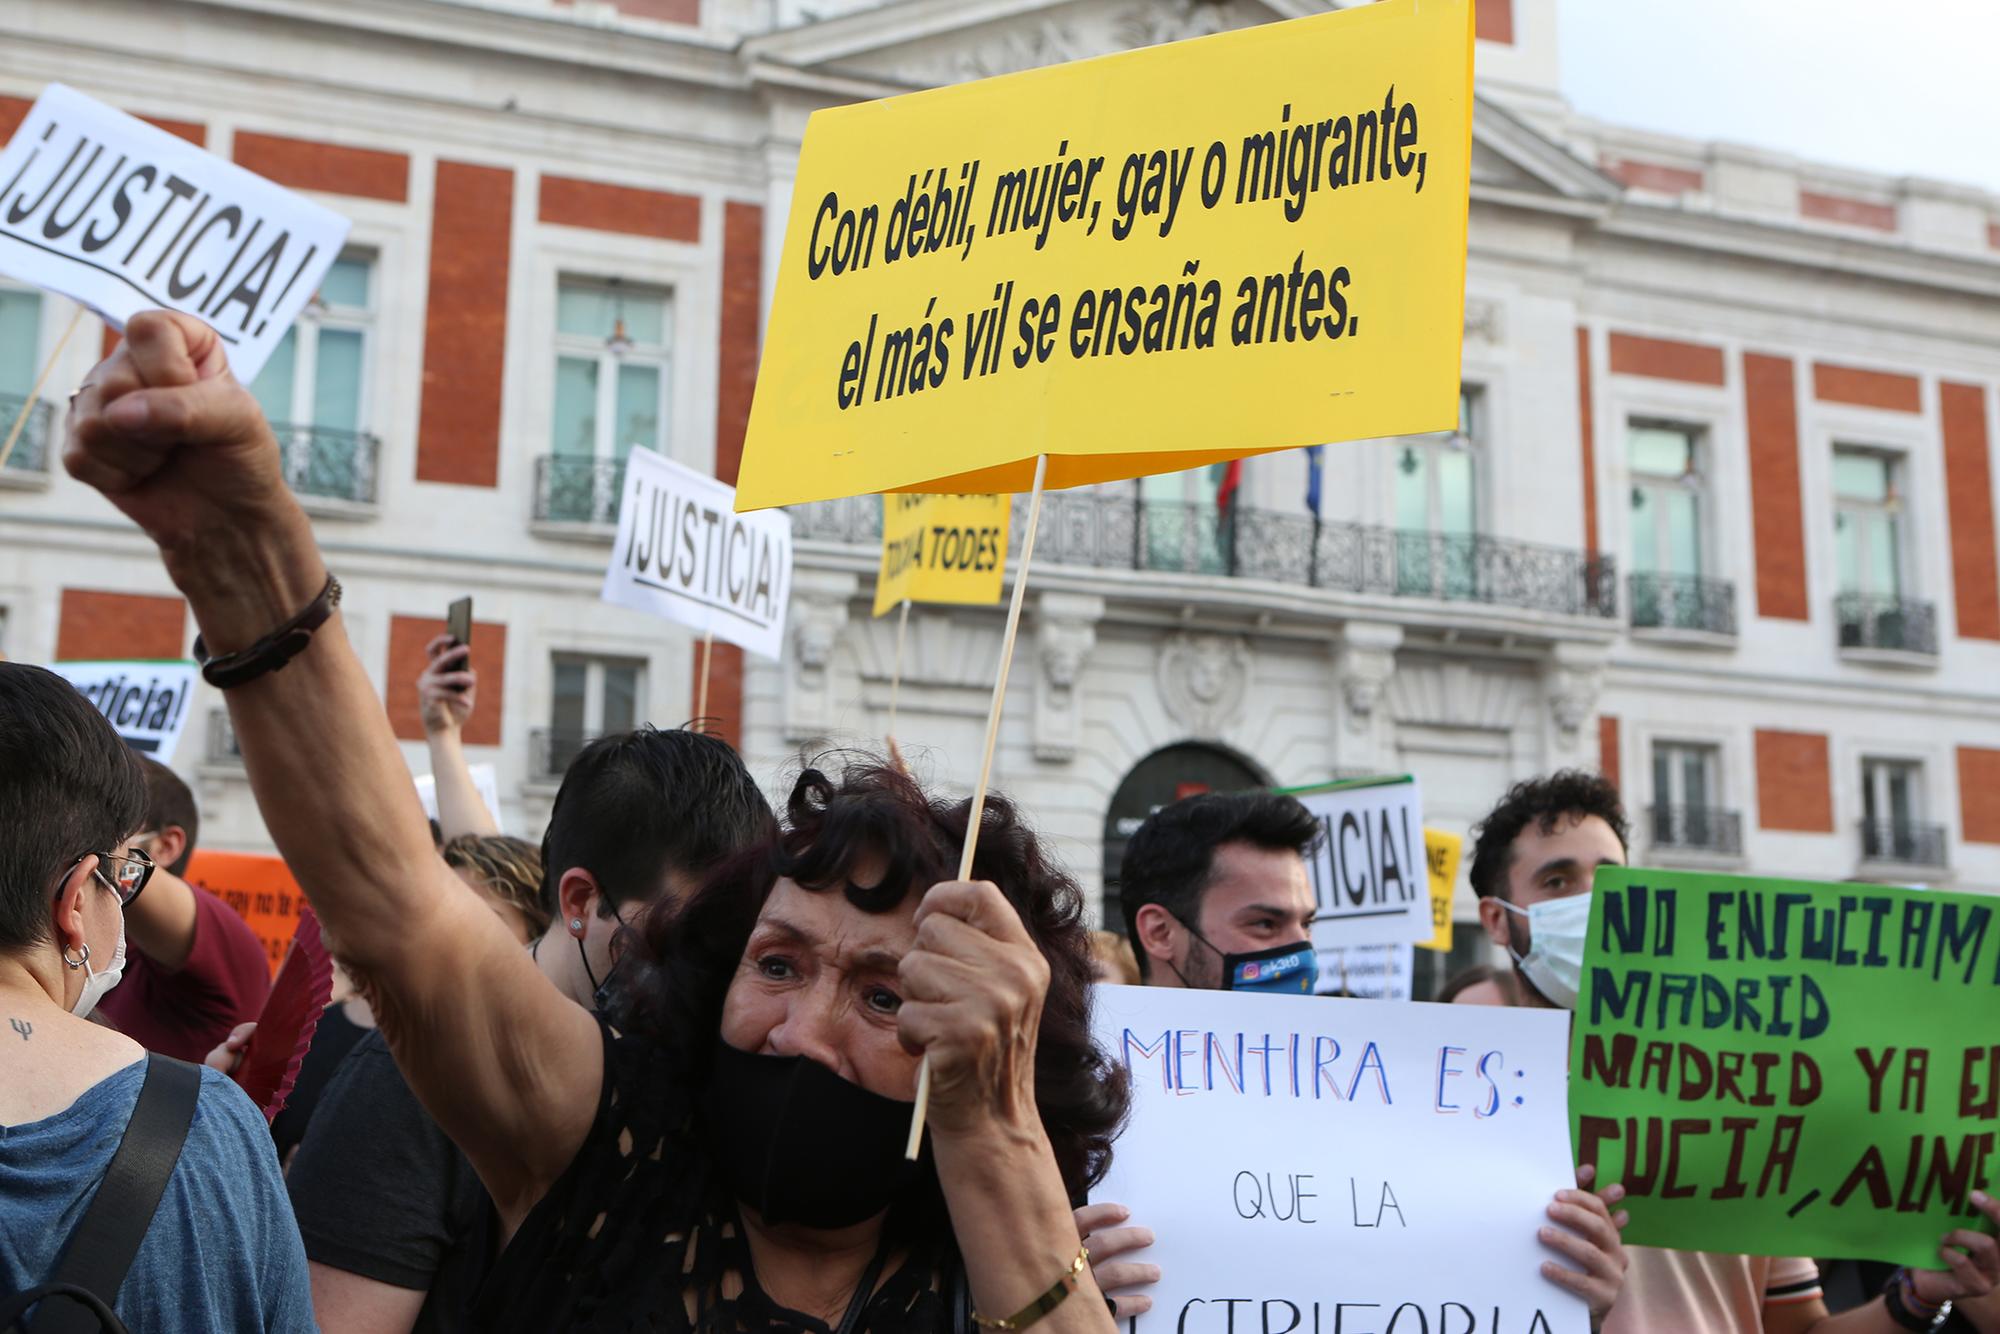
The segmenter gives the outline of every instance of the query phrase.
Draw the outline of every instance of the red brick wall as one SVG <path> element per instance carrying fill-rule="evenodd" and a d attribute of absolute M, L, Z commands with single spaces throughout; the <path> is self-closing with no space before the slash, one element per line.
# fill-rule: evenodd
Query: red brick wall
<path fill-rule="evenodd" d="M 394 614 L 391 618 L 385 690 L 387 712 L 395 734 L 403 740 L 423 740 L 424 734 L 414 681 L 428 662 L 425 645 L 446 629 L 445 620 Z M 505 676 L 506 625 L 500 623 L 473 622 L 471 662 L 479 677 L 476 711 L 464 731 L 462 740 L 468 745 L 499 745 L 501 740 Z"/>
<path fill-rule="evenodd" d="M 27 115 L 32 106 L 32 100 L 7 96 L 0 96 L 0 143 L 10 139 Z"/>
<path fill-rule="evenodd" d="M 539 221 L 546 223 L 692 243 L 699 240 L 701 202 L 698 196 L 613 185 L 554 175 L 542 175 L 539 185 Z"/>
<path fill-rule="evenodd" d="M 1513 0 L 1477 0 L 1475 11 L 1476 38 L 1511 45 L 1514 41 Z"/>
<path fill-rule="evenodd" d="M 1746 352 L 1742 357 L 1752 498 L 1757 610 L 1762 617 L 1809 620 L 1803 532 L 1799 451 L 1793 362 L 1788 358 Z"/>
<path fill-rule="evenodd" d="M 514 174 L 508 169 L 441 161 L 437 164 L 416 475 L 420 481 L 492 487 L 498 483 L 500 416 L 504 373 Z"/>
<path fill-rule="evenodd" d="M 205 124 L 160 117 L 140 115 L 138 118 L 158 128 L 185 140 L 199 147 L 206 147 L 207 143 Z"/>
<path fill-rule="evenodd" d="M 407 155 L 244 131 L 233 136 L 234 162 L 285 187 L 400 202 L 407 201 L 410 162 Z"/>
<path fill-rule="evenodd" d="M 1986 393 L 1983 386 L 1945 382 L 1939 386 L 1958 633 L 1961 637 L 2000 641 L 2000 551 L 1996 544 Z"/>
<path fill-rule="evenodd" d="M 1610 336 L 1610 368 L 1614 374 L 1626 374 L 1717 386 L 1725 384 L 1725 372 L 1722 349 L 1712 346 L 1613 332 Z"/>
<path fill-rule="evenodd" d="M 762 283 L 763 210 L 759 204 L 730 201 L 724 205 L 717 399 L 716 478 L 733 485 L 738 476 L 757 373 Z M 710 678 L 708 713 L 717 720 L 714 730 L 734 745 L 741 745 L 744 658 L 739 647 L 716 643 Z M 696 695 L 699 691 L 700 646 L 695 646 Z"/>
<path fill-rule="evenodd" d="M 629 15 L 692 25 L 699 23 L 700 0 L 612 0 L 616 9 Z M 574 0 L 553 0 L 560 7 L 569 6 Z"/>
<path fill-rule="evenodd" d="M 1828 737 L 1823 734 L 1759 729 L 1754 736 L 1760 826 L 1764 829 L 1815 833 L 1834 833 Z"/>
<path fill-rule="evenodd" d="M 1815 362 L 1813 368 L 1814 396 L 1818 400 L 1912 413 L 1921 412 L 1921 386 L 1917 377 L 1867 369 Z"/>
<path fill-rule="evenodd" d="M 1601 713 L 1599 721 L 1600 773 L 1615 786 L 1621 786 L 1620 720 L 1615 716 Z"/>
<path fill-rule="evenodd" d="M 1589 331 L 1580 325 L 1576 331 L 1579 392 L 1579 413 L 1585 542 L 1587 554 L 1594 558 L 1599 551 L 1598 498 L 1596 490 L 1593 384 Z"/>
<path fill-rule="evenodd" d="M 1799 210 L 1802 217 L 1892 233 L 1898 228 L 1897 210 L 1893 204 L 1886 204 L 1802 189 L 1799 196 Z"/>
<path fill-rule="evenodd" d="M 192 638 L 187 629 L 186 605 L 181 597 L 136 594 L 65 587 L 61 594 L 55 661 L 107 659 L 177 659 L 187 657 Z"/>
<path fill-rule="evenodd" d="M 1991 844 L 2000 843 L 2000 749 L 1993 749 L 1961 746 L 1957 749 L 1962 835 L 1966 841 Z"/>
<path fill-rule="evenodd" d="M 1676 194 L 1701 191 L 1705 184 L 1704 172 L 1650 161 L 1605 157 L 1600 160 L 1600 167 L 1606 174 L 1628 186 L 1665 193 Z"/>

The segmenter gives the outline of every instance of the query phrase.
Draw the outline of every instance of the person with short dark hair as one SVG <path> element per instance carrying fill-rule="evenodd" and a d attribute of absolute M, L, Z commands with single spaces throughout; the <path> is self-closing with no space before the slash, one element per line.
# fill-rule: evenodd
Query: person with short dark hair
<path fill-rule="evenodd" d="M 1297 799 L 1270 792 L 1191 796 L 1157 809 L 1129 839 L 1120 866 L 1119 897 L 1144 983 L 1155 986 L 1312 992 L 1319 970 L 1310 935 L 1316 904 L 1305 861 L 1319 838 L 1319 824 Z"/>
<path fill-rule="evenodd" d="M 146 783 L 133 754 L 99 712 L 64 679 L 41 668 L 0 661 L 0 1021 L 0 1295 L 25 1295 L 49 1283 L 75 1241 L 78 1223 L 96 1197 L 149 1074 L 147 1054 L 134 1039 L 86 1018 L 119 981 L 126 962 L 126 917 L 160 875 L 138 841 L 146 823 Z M 147 1232 L 116 1291 L 97 1293 L 129 1327 L 155 1334 L 194 1334 L 198 1331 L 293 1331 L 312 1327 L 304 1259 L 262 1115 L 234 1083 L 212 1071 L 201 1071 L 190 1124 Z M 35 1311 L 53 1313 L 58 1299 L 44 1299 Z"/>
<path fill-rule="evenodd" d="M 134 841 L 154 859 L 157 869 L 144 896 L 130 904 L 125 917 L 131 953 L 122 984 L 99 1005 L 100 1016 L 148 1049 L 196 1063 L 239 1024 L 256 1019 L 268 994 L 272 973 L 265 945 L 245 920 L 212 891 L 181 879 L 194 851 L 199 822 L 193 793 L 170 767 L 140 755 L 148 799 L 143 828 Z"/>
<path fill-rule="evenodd" d="M 1626 865 L 1628 825 L 1616 787 L 1599 774 L 1568 769 L 1515 784 L 1478 826 L 1470 874 L 1487 936 L 1513 960 L 1514 1004 L 1574 1009 L 1579 994 L 1593 880 L 1599 867 Z M 1628 1246 L 1623 1290 L 1603 1321 L 1603 1334 L 1888 1334 L 1899 1329 L 1928 1329 L 1931 1319 L 1917 1313 L 1958 1295 L 1991 1293 L 2000 1274 L 2000 1244 L 1962 1229 L 1947 1235 L 1941 1254 L 1961 1245 L 1973 1253 L 1952 1266 L 1981 1276 L 1976 1283 L 1954 1271 L 1897 1271 L 1897 1291 L 1852 1311 L 1829 1315 L 1816 1264 L 1811 1258 L 1750 1256 Z M 1979 1192 L 1972 1198 L 1990 1222 L 2000 1224 L 2000 1203 Z M 1612 1182 L 1601 1194 L 1612 1205 L 1623 1198 L 1622 1187 Z M 1594 1163 L 1579 1168 L 1580 1182 L 1596 1181 Z M 1474 1003 L 1462 993 L 1456 1003 Z"/>
<path fill-rule="evenodd" d="M 508 882 L 504 897 L 527 916 L 528 868 L 534 869 L 535 962 L 565 1000 L 593 1008 L 644 909 L 658 900 L 680 901 L 721 858 L 768 835 L 774 824 L 769 805 L 733 749 L 718 738 L 687 731 L 645 728 L 596 739 L 578 754 L 558 791 L 541 848 L 501 836 L 459 835 L 446 843 L 442 856 L 468 884 L 497 876 Z M 486 1277 L 496 1247 L 492 1203 L 468 1159 L 417 1100 L 380 1032 L 364 1034 L 330 1077 L 287 1178 L 306 1244 L 317 1316 L 329 1334 L 351 1331 L 470 1330 L 470 1302 Z M 433 752 L 440 790 L 471 790 L 470 776 L 449 776 L 454 751 Z M 470 703 L 454 715 L 460 725 L 470 717 Z"/>

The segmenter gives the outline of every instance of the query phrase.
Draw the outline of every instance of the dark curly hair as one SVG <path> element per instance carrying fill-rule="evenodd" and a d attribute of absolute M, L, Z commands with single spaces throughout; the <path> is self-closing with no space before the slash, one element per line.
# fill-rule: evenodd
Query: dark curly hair
<path fill-rule="evenodd" d="M 1561 820 L 1597 816 L 1612 828 L 1623 849 L 1629 847 L 1629 825 L 1616 787 L 1601 775 L 1576 769 L 1568 769 L 1516 783 L 1474 831 L 1477 841 L 1468 877 L 1478 897 L 1498 896 L 1504 899 L 1515 839 L 1533 822 L 1543 834 L 1553 833 Z"/>
<path fill-rule="evenodd" d="M 817 767 L 804 770 L 787 801 L 783 831 L 724 860 L 680 908 L 663 903 L 643 916 L 634 930 L 613 1008 L 625 1027 L 658 1042 L 698 1088 L 706 1082 L 727 991 L 763 906 L 780 877 L 814 892 L 840 892 L 863 913 L 889 913 L 938 882 L 955 879 L 971 803 L 928 796 L 910 776 L 867 755 L 847 761 L 837 781 Z M 1014 805 L 1003 797 L 988 796 L 971 877 L 995 883 L 1014 908 L 1051 969 L 1037 1037 L 1035 1082 L 1038 1107 L 1066 1188 L 1077 1204 L 1102 1177 L 1129 1101 L 1126 1075 L 1093 1043 L 1090 1020 L 1091 957 L 1080 888 L 1044 851 Z M 886 859 L 886 870 L 873 887 L 854 884 L 851 869 L 870 858 Z M 943 1200 L 932 1174 L 928 1188 L 940 1218 Z"/>

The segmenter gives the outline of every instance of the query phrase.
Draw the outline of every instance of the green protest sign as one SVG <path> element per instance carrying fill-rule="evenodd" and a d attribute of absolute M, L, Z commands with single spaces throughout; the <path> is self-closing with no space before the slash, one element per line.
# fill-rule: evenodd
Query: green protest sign
<path fill-rule="evenodd" d="M 1622 1182 L 1630 1193 L 1627 1243 L 1693 1250 L 1770 1255 L 1838 1255 L 1939 1268 L 1938 1243 L 1949 1229 L 1983 1225 L 1969 1194 L 2000 1185 L 2000 924 L 1993 921 L 2000 900 L 1918 890 L 1608 867 L 1597 872 L 1572 1048 L 1569 1106 L 1578 1163 L 1596 1162 L 1602 1183 Z"/>

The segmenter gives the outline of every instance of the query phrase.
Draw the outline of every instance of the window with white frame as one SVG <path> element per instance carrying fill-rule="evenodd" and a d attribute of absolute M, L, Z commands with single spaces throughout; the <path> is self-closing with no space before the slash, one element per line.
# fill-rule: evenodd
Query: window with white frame
<path fill-rule="evenodd" d="M 9 432 L 19 414 L 31 408 L 29 397 L 40 369 L 41 324 L 43 309 L 41 293 L 27 288 L 0 285 L 0 433 Z M 6 463 L 9 470 L 40 474 L 46 470 L 48 437 L 54 420 L 53 406 L 34 407 Z"/>
<path fill-rule="evenodd" d="M 553 657 L 553 669 L 548 752 L 545 763 L 548 776 L 559 776 L 583 745 L 598 736 L 630 730 L 641 721 L 645 668 L 644 660 L 559 653 Z"/>
<path fill-rule="evenodd" d="M 1872 859 L 1911 864 L 1943 864 L 1942 833 L 1928 824 L 1923 764 L 1909 759 L 1869 757 L 1862 760 L 1863 854 Z"/>
<path fill-rule="evenodd" d="M 1227 567 L 1227 544 L 1240 495 L 1232 497 L 1226 515 L 1221 502 L 1221 487 L 1230 464 L 1220 464 L 1170 473 L 1148 475 L 1138 480 L 1144 520 L 1147 569 L 1223 574 Z"/>
<path fill-rule="evenodd" d="M 671 294 L 622 282 L 565 277 L 558 284 L 551 458 L 544 467 L 539 517 L 570 522 L 614 523 L 622 485 L 622 464 L 635 445 L 667 454 L 673 333 Z"/>
<path fill-rule="evenodd" d="M 1904 524 L 1900 488 L 1902 468 L 1898 456 L 1885 451 L 1853 446 L 1836 447 L 1833 459 L 1836 570 L 1840 593 L 1868 599 L 1896 600 L 1908 595 Z"/>
<path fill-rule="evenodd" d="M 1684 425 L 1634 421 L 1628 431 L 1628 463 L 1631 475 L 1631 558 L 1634 571 L 1656 575 L 1695 578 L 1705 573 L 1704 532 L 1705 481 L 1701 467 L 1702 453 L 1699 431 Z"/>
<path fill-rule="evenodd" d="M 1652 744 L 1653 809 L 1653 844 L 1657 847 L 1736 852 L 1737 848 L 1736 817 L 1724 810 L 1721 786 L 1721 748 L 1715 744 L 1663 739 Z"/>
<path fill-rule="evenodd" d="M 275 349 L 251 387 L 268 419 L 282 432 L 285 426 L 358 434 L 366 428 L 366 352 L 373 325 L 373 260 L 367 255 L 347 251 L 333 263 L 315 296 Z"/>
<path fill-rule="evenodd" d="M 1479 451 L 1484 428 L 1482 400 L 1477 388 L 1461 387 L 1457 430 L 1400 441 L 1394 453 L 1394 525 L 1396 532 L 1398 593 L 1417 596 L 1464 597 L 1473 595 L 1477 576 L 1475 540 L 1479 529 Z"/>
<path fill-rule="evenodd" d="M 1394 490 L 1395 528 L 1404 532 L 1470 537 L 1478 532 L 1478 446 L 1482 435 L 1481 406 L 1477 389 L 1464 387 L 1459 397 L 1459 422 L 1455 431 L 1401 441 L 1396 449 Z"/>

